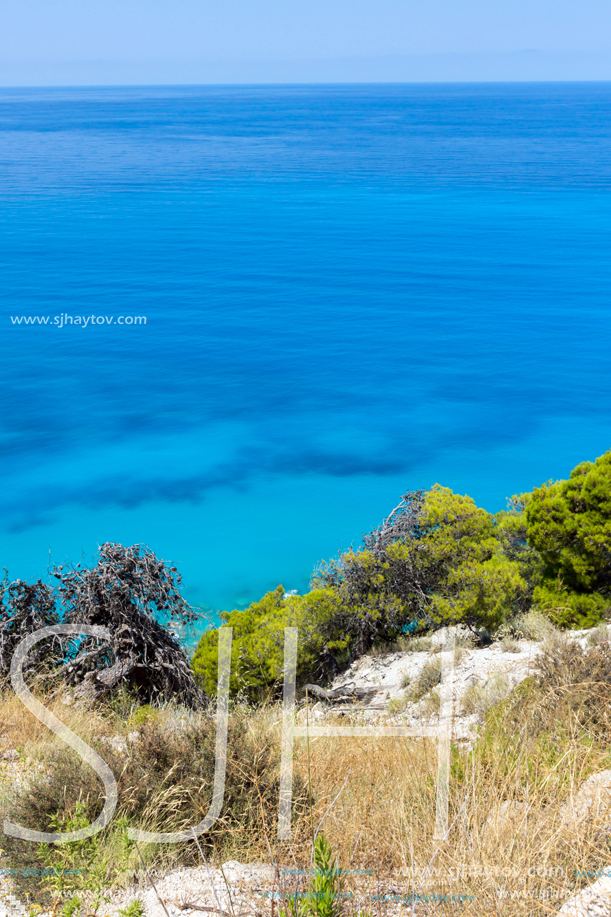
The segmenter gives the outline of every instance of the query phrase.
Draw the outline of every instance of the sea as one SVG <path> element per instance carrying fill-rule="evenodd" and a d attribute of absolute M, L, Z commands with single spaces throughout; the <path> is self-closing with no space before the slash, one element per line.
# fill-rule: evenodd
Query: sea
<path fill-rule="evenodd" d="M 568 475 L 575 465 L 611 449 L 611 83 L 422 84 L 15 88 L 0 90 L 0 564 L 11 579 L 48 579 L 53 565 L 90 563 L 104 541 L 146 545 L 180 569 L 185 596 L 215 623 L 219 611 L 244 607 L 278 585 L 303 593 L 317 564 L 354 545 L 398 504 L 403 494 L 440 483 L 497 512 L 511 495 Z"/>

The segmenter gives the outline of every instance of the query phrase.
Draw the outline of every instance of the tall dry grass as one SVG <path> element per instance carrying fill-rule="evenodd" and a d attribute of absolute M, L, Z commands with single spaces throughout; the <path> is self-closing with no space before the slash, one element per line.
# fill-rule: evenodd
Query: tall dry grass
<path fill-rule="evenodd" d="M 11 689 L 5 688 L 0 695 L 0 754 L 10 749 L 18 749 L 22 754 L 34 757 L 44 753 L 55 741 L 53 735 L 24 705 Z M 47 696 L 41 694 L 40 699 L 50 711 L 75 732 L 84 738 L 96 736 L 109 736 L 113 734 L 114 724 L 111 718 L 100 708 L 82 708 L 65 705 L 59 698 L 51 699 Z"/>
<path fill-rule="evenodd" d="M 373 915 L 396 909 L 394 902 L 374 901 L 366 895 L 462 896 L 463 900 L 415 901 L 415 914 L 500 915 L 540 915 L 556 913 L 564 899 L 610 865 L 611 808 L 592 812 L 590 819 L 575 825 L 565 809 L 589 775 L 611 767 L 611 650 L 605 641 L 586 650 L 555 636 L 541 660 L 542 671 L 488 711 L 478 740 L 472 748 L 456 745 L 452 749 L 448 837 L 434 839 L 438 753 L 435 740 L 418 738 L 313 738 L 295 742 L 295 807 L 291 841 L 279 841 L 276 837 L 281 711 L 277 705 L 258 709 L 234 708 L 229 739 L 228 783 L 222 816 L 214 831 L 202 838 L 208 857 L 217 865 L 230 858 L 248 862 L 272 860 L 282 870 L 302 870 L 301 877 L 284 881 L 285 886 L 306 884 L 314 832 L 322 829 L 346 871 L 345 888 L 365 897 Z M 145 740 L 132 747 L 127 758 L 107 756 L 120 781 L 120 818 L 149 830 L 179 830 L 202 818 L 210 804 L 214 723 L 168 707 L 98 712 L 64 709 L 62 718 L 80 735 L 101 737 L 138 727 Z M 101 800 L 94 779 L 63 755 L 53 759 L 63 769 L 49 785 L 40 784 L 31 798 L 39 815 L 68 808 L 89 794 L 92 813 Z M 48 734 L 9 697 L 3 701 L 4 741 L 49 755 Z M 194 844 L 159 849 L 147 844 L 146 861 L 168 867 L 199 862 Z M 120 845 L 112 831 L 100 839 L 99 857 L 130 857 L 129 866 L 139 867 L 135 852 Z M 24 852 L 13 846 L 9 853 L 18 863 Z M 356 877 L 351 873 L 367 870 L 373 875 Z M 176 728 L 185 716 L 186 729 Z M 21 816 L 28 801 L 21 799 Z"/>
<path fill-rule="evenodd" d="M 449 832 L 443 842 L 434 840 L 437 761 L 437 743 L 428 739 L 374 739 L 316 738 L 300 745 L 296 762 L 304 780 L 310 776 L 315 805 L 311 820 L 316 826 L 345 782 L 345 787 L 324 820 L 324 830 L 344 867 L 373 869 L 372 890 L 393 888 L 403 894 L 474 896 L 460 904 L 461 913 L 477 915 L 539 915 L 555 913 L 571 894 L 593 881 L 596 874 L 611 867 L 611 806 L 592 811 L 590 818 L 576 825 L 567 815 L 566 806 L 589 776 L 611 766 L 611 650 L 604 643 L 587 652 L 564 640 L 554 640 L 542 660 L 543 672 L 489 711 L 480 738 L 472 749 L 453 747 L 451 766 Z M 415 913 L 456 913 L 456 901 L 416 902 Z M 299 857 L 307 859 L 309 846 L 300 837 Z M 289 853 L 297 855 L 295 843 Z"/>

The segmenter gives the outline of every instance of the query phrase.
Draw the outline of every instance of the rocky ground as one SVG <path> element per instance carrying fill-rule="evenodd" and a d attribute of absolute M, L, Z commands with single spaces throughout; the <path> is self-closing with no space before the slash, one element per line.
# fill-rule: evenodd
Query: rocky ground
<path fill-rule="evenodd" d="M 434 665 L 447 635 L 444 629 L 433 635 L 430 648 L 413 652 L 399 652 L 382 655 L 367 655 L 360 658 L 331 684 L 332 699 L 319 701 L 300 711 L 298 717 L 301 722 L 320 722 L 340 712 L 359 722 L 372 724 L 378 722 L 411 726 L 439 724 L 439 716 L 435 695 L 439 696 L 439 687 L 434 687 L 418 700 L 411 699 L 413 689 L 425 667 Z M 508 694 L 517 685 L 536 670 L 537 659 L 543 648 L 543 641 L 519 640 L 492 643 L 487 646 L 469 647 L 467 633 L 458 631 L 452 668 L 447 680 L 452 706 L 452 739 L 458 742 L 471 742 L 487 708 Z M 574 631 L 570 637 L 585 644 L 591 631 Z M 370 689 L 368 696 L 357 698 L 352 692 L 356 689 Z"/>
<path fill-rule="evenodd" d="M 267 864 L 242 864 L 231 861 L 214 870 L 205 866 L 180 869 L 148 877 L 142 874 L 126 889 L 116 888 L 108 892 L 109 900 L 99 908 L 99 917 L 119 917 L 121 910 L 138 898 L 143 903 L 147 917 L 175 917 L 217 912 L 227 916 L 278 914 L 278 896 L 293 889 L 295 881 Z M 438 685 L 434 684 L 418 701 L 413 698 L 425 667 L 434 666 L 448 633 L 439 631 L 428 646 L 413 651 L 363 656 L 333 682 L 326 698 L 301 707 L 297 715 L 300 722 L 319 723 L 342 712 L 353 723 L 416 725 L 439 725 Z M 458 632 L 453 664 L 446 681 L 451 699 L 453 741 L 472 743 L 485 710 L 535 671 L 543 642 L 530 640 L 509 640 L 476 647 L 468 645 L 467 634 Z M 365 875 L 352 883 L 351 909 L 390 915 L 406 913 L 404 896 L 409 893 L 404 880 L 390 876 L 383 888 Z M 611 917 L 611 879 L 603 875 L 591 888 L 565 902 L 560 913 L 575 917 Z M 589 779 L 566 818 L 572 819 L 586 818 L 593 806 L 609 805 L 611 820 L 611 771 Z M 13 749 L 0 760 L 0 786 L 22 785 L 28 779 L 27 768 Z M 15 899 L 9 876 L 1 870 L 5 862 L 0 858 L 0 917 L 27 914 L 26 904 Z M 500 808 L 491 812 L 491 819 L 515 818 L 515 812 Z M 590 631 L 571 632 L 570 638 L 586 644 Z M 431 911 L 424 900 L 416 911 L 421 915 Z"/>

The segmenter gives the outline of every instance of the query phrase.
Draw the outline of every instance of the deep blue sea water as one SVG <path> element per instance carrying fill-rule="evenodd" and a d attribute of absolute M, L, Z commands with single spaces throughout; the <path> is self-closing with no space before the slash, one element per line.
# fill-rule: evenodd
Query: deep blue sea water
<path fill-rule="evenodd" d="M 189 600 L 215 609 L 239 607 L 280 583 L 304 591 L 314 564 L 348 546 L 386 515 L 404 491 L 444 483 L 494 512 L 511 494 L 568 474 L 574 465 L 611 449 L 611 85 L 607 84 L 522 84 L 123 88 L 0 90 L 1 445 L 0 560 L 12 578 L 46 576 L 48 562 L 88 560 L 102 541 L 143 542 L 180 566 Z M 60 316 L 147 316 L 145 325 L 52 324 Z M 9 316 L 50 316 L 49 325 L 13 325 Z"/>

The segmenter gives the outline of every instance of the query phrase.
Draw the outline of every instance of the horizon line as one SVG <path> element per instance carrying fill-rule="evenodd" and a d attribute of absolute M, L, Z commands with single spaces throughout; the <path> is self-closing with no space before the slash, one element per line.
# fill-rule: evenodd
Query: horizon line
<path fill-rule="evenodd" d="M 54 84 L 46 83 L 0 84 L 0 90 L 45 89 L 122 89 L 173 88 L 211 88 L 244 87 L 253 88 L 284 87 L 288 88 L 296 87 L 391 86 L 418 86 L 527 85 L 602 85 L 611 84 L 611 77 L 604 79 L 474 79 L 385 80 L 299 81 L 250 81 L 165 82 L 85 83 L 60 83 Z"/>

